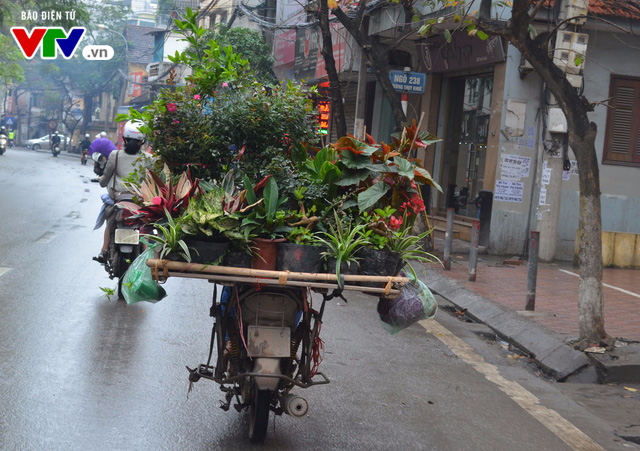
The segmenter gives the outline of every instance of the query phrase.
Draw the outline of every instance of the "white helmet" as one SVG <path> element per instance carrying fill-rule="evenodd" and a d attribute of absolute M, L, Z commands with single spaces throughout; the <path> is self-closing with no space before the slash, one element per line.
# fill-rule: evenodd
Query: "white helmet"
<path fill-rule="evenodd" d="M 143 125 L 143 122 L 139 121 L 135 121 L 129 120 L 125 125 L 123 131 L 123 138 L 128 139 L 134 139 L 144 141 L 145 139 L 144 135 L 139 131 L 139 127 Z"/>
<path fill-rule="evenodd" d="M 85 134 L 85 138 L 90 138 L 90 136 L 87 132 L 87 134 Z"/>
<path fill-rule="evenodd" d="M 107 133 L 103 131 L 103 132 L 100 133 L 100 137 L 103 138 L 107 137 Z"/>

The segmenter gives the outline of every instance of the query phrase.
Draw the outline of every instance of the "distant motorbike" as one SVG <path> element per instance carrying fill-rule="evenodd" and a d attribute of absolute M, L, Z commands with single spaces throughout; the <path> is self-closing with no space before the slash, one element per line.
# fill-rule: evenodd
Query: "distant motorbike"
<path fill-rule="evenodd" d="M 85 166 L 89 157 L 89 151 L 87 150 L 82 150 L 81 153 L 81 164 Z"/>
<path fill-rule="evenodd" d="M 53 144 L 52 149 L 52 153 L 54 157 L 57 157 L 59 153 L 60 155 L 61 149 L 60 144 Z"/>
<path fill-rule="evenodd" d="M 8 148 L 13 148 L 14 146 L 14 139 L 10 139 L 12 138 L 8 139 Z"/>
<path fill-rule="evenodd" d="M 0 155 L 4 154 L 7 148 L 7 138 L 5 134 L 0 134 Z"/>
<path fill-rule="evenodd" d="M 122 290 L 123 276 L 131 264 L 141 253 L 140 232 L 135 222 L 128 219 L 132 214 L 129 210 L 123 208 L 120 202 L 125 201 L 129 201 L 132 199 L 122 199 L 114 204 L 111 215 L 111 221 L 107 220 L 107 227 L 110 227 L 110 243 L 107 251 L 107 255 L 104 262 L 100 261 L 98 257 L 94 257 L 94 260 L 101 262 L 105 268 L 111 279 L 118 278 L 118 297 L 122 299 Z"/>

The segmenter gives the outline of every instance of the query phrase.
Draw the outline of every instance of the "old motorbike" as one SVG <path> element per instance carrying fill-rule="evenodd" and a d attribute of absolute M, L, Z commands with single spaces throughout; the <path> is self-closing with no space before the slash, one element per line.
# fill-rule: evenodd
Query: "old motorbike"
<path fill-rule="evenodd" d="M 336 296 L 342 297 L 340 290 L 333 290 L 329 295 L 325 292 L 319 311 L 313 310 L 310 289 L 294 287 L 257 287 L 247 284 L 235 284 L 225 287 L 219 300 L 215 290 L 210 314 L 214 319 L 208 362 L 192 369 L 188 367 L 190 385 L 203 378 L 217 382 L 226 396 L 220 407 L 227 412 L 232 405 L 238 412 L 247 411 L 249 416 L 249 439 L 253 442 L 263 442 L 266 436 L 270 412 L 276 415 L 286 414 L 299 418 L 307 414 L 308 402 L 302 397 L 292 392 L 295 387 L 305 389 L 314 385 L 330 383 L 329 379 L 317 369 L 321 360 L 322 342 L 319 337 L 323 314 L 326 302 Z M 214 347 L 217 351 L 216 366 L 210 365 Z"/>
<path fill-rule="evenodd" d="M 120 299 L 122 299 L 122 290 L 123 276 L 131 264 L 141 253 L 140 232 L 135 221 L 128 219 L 133 215 L 130 211 L 122 206 L 119 202 L 130 201 L 130 199 L 121 199 L 113 205 L 113 209 L 110 215 L 112 219 L 107 221 L 106 227 L 110 227 L 110 241 L 106 256 L 103 261 L 98 257 L 94 257 L 95 260 L 103 264 L 111 279 L 118 278 L 118 289 L 117 293 Z"/>
<path fill-rule="evenodd" d="M 52 145 L 52 153 L 54 157 L 57 157 L 59 153 L 60 155 L 61 149 L 60 144 L 58 143 Z"/>
<path fill-rule="evenodd" d="M 81 164 L 85 166 L 89 157 L 89 151 L 85 149 L 82 149 L 81 152 Z"/>

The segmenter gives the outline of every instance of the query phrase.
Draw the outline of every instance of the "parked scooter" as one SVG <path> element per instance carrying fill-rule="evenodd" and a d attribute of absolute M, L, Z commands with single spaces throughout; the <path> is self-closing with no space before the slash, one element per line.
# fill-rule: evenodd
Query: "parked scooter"
<path fill-rule="evenodd" d="M 7 137 L 4 133 L 0 133 L 0 155 L 4 154 L 6 152 L 7 148 Z"/>
<path fill-rule="evenodd" d="M 314 385 L 330 383 L 329 379 L 317 369 L 321 359 L 320 327 L 326 302 L 336 296 L 342 297 L 339 289 L 325 295 L 318 312 L 310 306 L 311 292 L 304 288 L 282 287 L 261 287 L 259 291 L 253 285 L 237 284 L 225 287 L 218 302 L 215 288 L 210 315 L 215 318 L 212 333 L 209 360 L 193 369 L 187 367 L 190 373 L 189 379 L 192 384 L 203 378 L 217 382 L 227 398 L 220 407 L 227 412 L 232 404 L 237 412 L 247 411 L 249 415 L 249 437 L 252 442 L 263 442 L 266 436 L 270 412 L 280 415 L 285 413 L 294 417 L 303 417 L 308 412 L 308 401 L 291 391 L 296 387 L 305 389 Z M 215 366 L 210 365 L 213 347 L 217 348 L 217 361 Z"/>
<path fill-rule="evenodd" d="M 110 241 L 105 260 L 102 262 L 98 257 L 94 257 L 95 260 L 103 264 L 111 279 L 118 278 L 118 297 L 122 299 L 122 290 L 123 276 L 131 264 L 141 253 L 141 246 L 139 236 L 139 230 L 133 221 L 127 219 L 133 214 L 119 203 L 125 201 L 131 201 L 131 199 L 123 199 L 119 202 L 115 202 L 111 215 L 116 224 L 110 226 L 111 221 L 107 221 L 106 227 L 111 227 L 110 232 Z"/>

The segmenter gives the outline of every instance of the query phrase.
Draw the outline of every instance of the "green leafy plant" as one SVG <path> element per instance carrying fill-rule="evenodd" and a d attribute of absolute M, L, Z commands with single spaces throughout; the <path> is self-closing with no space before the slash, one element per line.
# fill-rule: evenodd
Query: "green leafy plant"
<path fill-rule="evenodd" d="M 271 239 L 281 236 L 289 232 L 292 227 L 285 225 L 286 211 L 279 208 L 286 203 L 287 199 L 279 197 L 279 192 L 277 182 L 272 178 L 268 178 L 263 191 L 263 197 L 259 200 L 256 194 L 256 190 L 251 183 L 245 174 L 245 183 L 247 202 L 254 206 L 242 220 L 241 226 L 248 233 L 252 233 L 259 237 L 265 237 Z"/>
<path fill-rule="evenodd" d="M 184 235 L 179 224 L 178 225 L 171 215 L 168 210 L 165 210 L 166 220 L 166 224 L 155 223 L 154 227 L 159 231 L 160 235 L 148 234 L 143 236 L 157 243 L 159 247 L 159 258 L 163 259 L 170 254 L 176 254 L 178 255 L 188 262 L 191 262 L 191 256 L 190 251 L 183 239 Z"/>
<path fill-rule="evenodd" d="M 356 255 L 360 248 L 369 244 L 367 237 L 363 236 L 361 232 L 366 228 L 366 224 L 355 224 L 342 221 L 337 212 L 334 212 L 335 224 L 330 226 L 330 232 L 320 232 L 316 240 L 326 247 L 326 251 L 321 254 L 327 259 L 336 259 L 336 276 L 340 278 L 340 266 L 342 262 L 350 263 L 356 263 L 359 259 Z"/>
<path fill-rule="evenodd" d="M 395 231 L 390 234 L 386 248 L 399 254 L 401 261 L 403 261 L 412 273 L 413 277 L 417 279 L 414 267 L 412 266 L 411 261 L 426 262 L 440 261 L 438 257 L 424 250 L 421 243 L 434 229 L 429 230 L 417 235 L 413 235 L 410 228 L 399 231 Z"/>
<path fill-rule="evenodd" d="M 107 287 L 99 287 L 103 292 L 104 296 L 106 296 L 109 302 L 111 302 L 111 298 L 112 296 L 116 296 L 116 289 Z"/>

